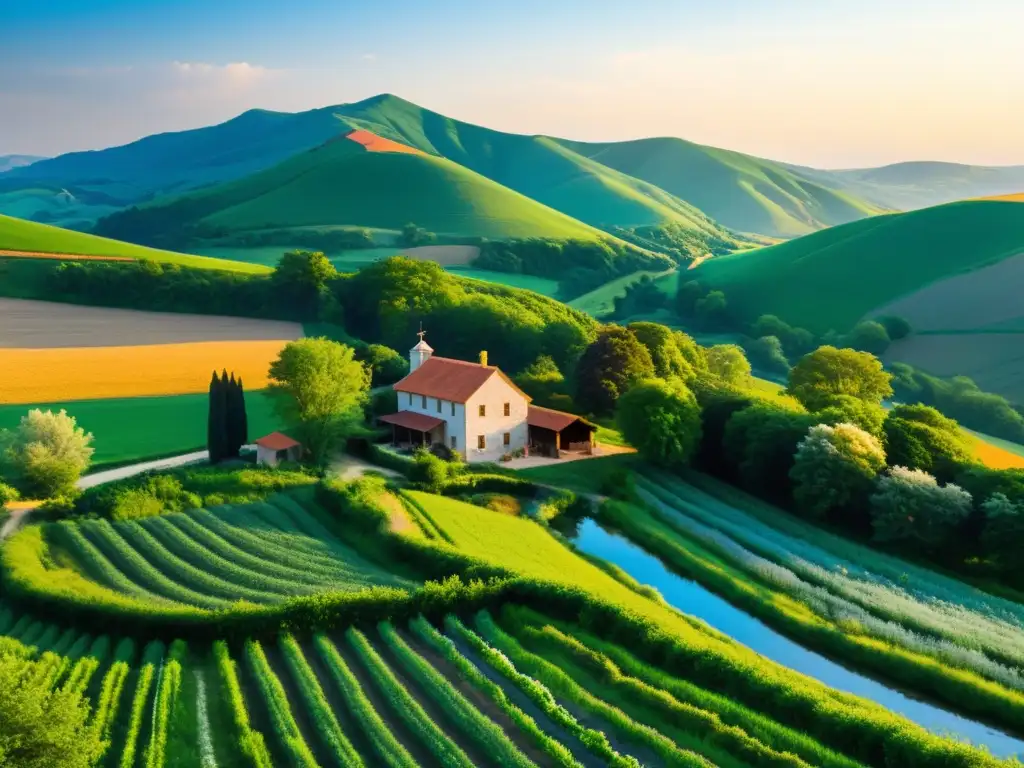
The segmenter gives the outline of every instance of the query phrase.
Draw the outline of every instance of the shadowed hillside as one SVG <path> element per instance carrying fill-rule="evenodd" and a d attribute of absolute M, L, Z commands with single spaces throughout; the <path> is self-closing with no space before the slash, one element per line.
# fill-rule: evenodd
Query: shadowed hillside
<path fill-rule="evenodd" d="M 1024 205 L 1014 202 L 992 201 L 968 201 L 856 222 L 771 247 L 712 259 L 699 266 L 694 273 L 700 281 L 726 292 L 731 310 L 751 319 L 765 313 L 776 314 L 794 324 L 822 333 L 830 329 L 845 331 L 864 316 L 898 298 L 909 295 L 941 279 L 980 268 L 1024 252 Z"/>

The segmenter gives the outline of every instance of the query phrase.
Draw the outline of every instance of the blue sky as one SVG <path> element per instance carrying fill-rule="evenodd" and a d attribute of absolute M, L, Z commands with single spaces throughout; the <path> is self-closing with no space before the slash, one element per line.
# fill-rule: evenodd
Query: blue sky
<path fill-rule="evenodd" d="M 254 107 L 292 111 L 361 99 L 388 91 L 452 116 L 506 130 L 596 140 L 668 134 L 777 159 L 826 167 L 851 167 L 914 159 L 937 159 L 989 164 L 1024 164 L 1024 98 L 1023 2 L 1019 0 L 905 0 L 901 2 L 828 0 L 629 0 L 521 0 L 499 3 L 488 0 L 393 0 L 389 2 L 229 0 L 54 0 L 4 3 L 0 38 L 0 153 L 48 154 L 121 144 L 151 133 L 209 125 Z"/>

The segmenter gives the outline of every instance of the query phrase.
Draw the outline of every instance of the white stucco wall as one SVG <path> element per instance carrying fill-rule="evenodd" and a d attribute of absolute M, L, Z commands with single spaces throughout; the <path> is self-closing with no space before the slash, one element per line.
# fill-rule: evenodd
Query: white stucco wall
<path fill-rule="evenodd" d="M 464 454 L 466 447 L 465 412 L 465 406 L 451 401 L 440 400 L 442 410 L 438 411 L 438 398 L 426 397 L 426 407 L 423 406 L 423 399 L 422 395 L 398 392 L 398 410 L 406 410 L 438 418 L 444 419 L 446 425 L 436 428 L 431 434 L 431 442 L 442 442 L 451 448 L 451 436 L 456 438 L 456 450 Z"/>
<path fill-rule="evenodd" d="M 277 456 L 277 452 L 261 446 L 257 446 L 256 451 L 256 458 L 257 464 L 276 467 L 278 463 Z"/>
<path fill-rule="evenodd" d="M 526 447 L 528 439 L 527 415 L 528 401 L 499 375 L 493 375 L 466 403 L 465 437 L 468 445 L 466 460 L 470 462 L 483 461 L 495 461 L 503 455 Z M 486 449 L 482 452 L 477 449 L 479 434 L 486 437 Z M 506 447 L 503 443 L 503 434 L 510 433 L 510 444 Z M 486 416 L 479 417 L 479 405 L 486 405 Z M 510 403 L 510 416 L 504 416 L 504 403 Z"/>

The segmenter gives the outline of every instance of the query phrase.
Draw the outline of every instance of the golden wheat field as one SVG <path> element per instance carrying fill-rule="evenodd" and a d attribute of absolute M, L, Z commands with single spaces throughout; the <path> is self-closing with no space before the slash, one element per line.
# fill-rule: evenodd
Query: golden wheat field
<path fill-rule="evenodd" d="M 972 436 L 975 457 L 988 467 L 995 469 L 1015 469 L 1024 468 L 1024 457 L 1007 450 L 1002 447 Z"/>
<path fill-rule="evenodd" d="M 206 391 L 213 371 L 225 369 L 242 378 L 247 389 L 260 389 L 267 385 L 269 365 L 278 355 L 286 340 L 265 341 L 226 341 L 130 346 L 36 349 L 0 348 L 0 403 L 32 403 L 105 398 L 185 394 Z"/>

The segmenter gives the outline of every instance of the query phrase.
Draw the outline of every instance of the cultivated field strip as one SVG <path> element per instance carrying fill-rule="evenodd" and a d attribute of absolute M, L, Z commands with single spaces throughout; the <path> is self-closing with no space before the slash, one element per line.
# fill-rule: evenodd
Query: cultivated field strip
<path fill-rule="evenodd" d="M 414 586 L 412 582 L 373 563 L 335 537 L 318 517 L 312 498 L 297 502 L 283 496 L 261 503 L 179 513 L 137 520 L 112 522 L 105 520 L 63 521 L 46 526 L 41 548 L 60 564 L 62 579 L 79 592 L 91 590 L 99 598 L 152 607 L 222 610 L 240 601 L 264 606 L 319 592 L 356 591 L 376 586 Z M 40 589 L 60 591 L 65 583 L 51 580 L 51 566 L 40 560 L 36 577 Z M 18 626 L 18 638 L 26 631 L 43 633 L 43 627 Z M 48 636 L 47 643 L 54 643 L 60 638 Z M 37 638 L 31 633 L 27 637 L 34 644 Z"/>
<path fill-rule="evenodd" d="M 947 664 L 969 670 L 1015 690 L 1024 691 L 1024 678 L 1018 666 L 1024 662 L 1024 630 L 1012 618 L 978 608 L 971 610 L 903 585 L 869 573 L 848 568 L 843 560 L 812 544 L 786 536 L 738 510 L 723 511 L 721 501 L 713 507 L 691 501 L 692 493 L 671 478 L 659 478 L 658 484 L 638 477 L 638 493 L 675 528 L 708 546 L 748 572 L 802 600 L 821 615 L 855 622 L 868 634 L 916 652 L 937 657 Z"/>
<path fill-rule="evenodd" d="M 38 642 L 36 675 L 50 685 L 84 693 L 93 706 L 89 726 L 109 742 L 101 764 L 107 768 L 226 767 L 322 766 L 412 768 L 419 765 L 596 768 L 638 768 L 643 765 L 738 768 L 860 768 L 864 766 L 755 710 L 669 674 L 631 655 L 629 650 L 525 608 L 506 606 L 498 619 L 483 611 L 468 621 L 451 616 L 436 624 L 421 618 L 302 638 L 286 633 L 276 638 L 190 647 L 180 640 L 139 644 L 132 640 L 90 635 L 19 615 L 12 607 L 0 604 L 0 634 L 17 629 L 21 636 Z"/>

